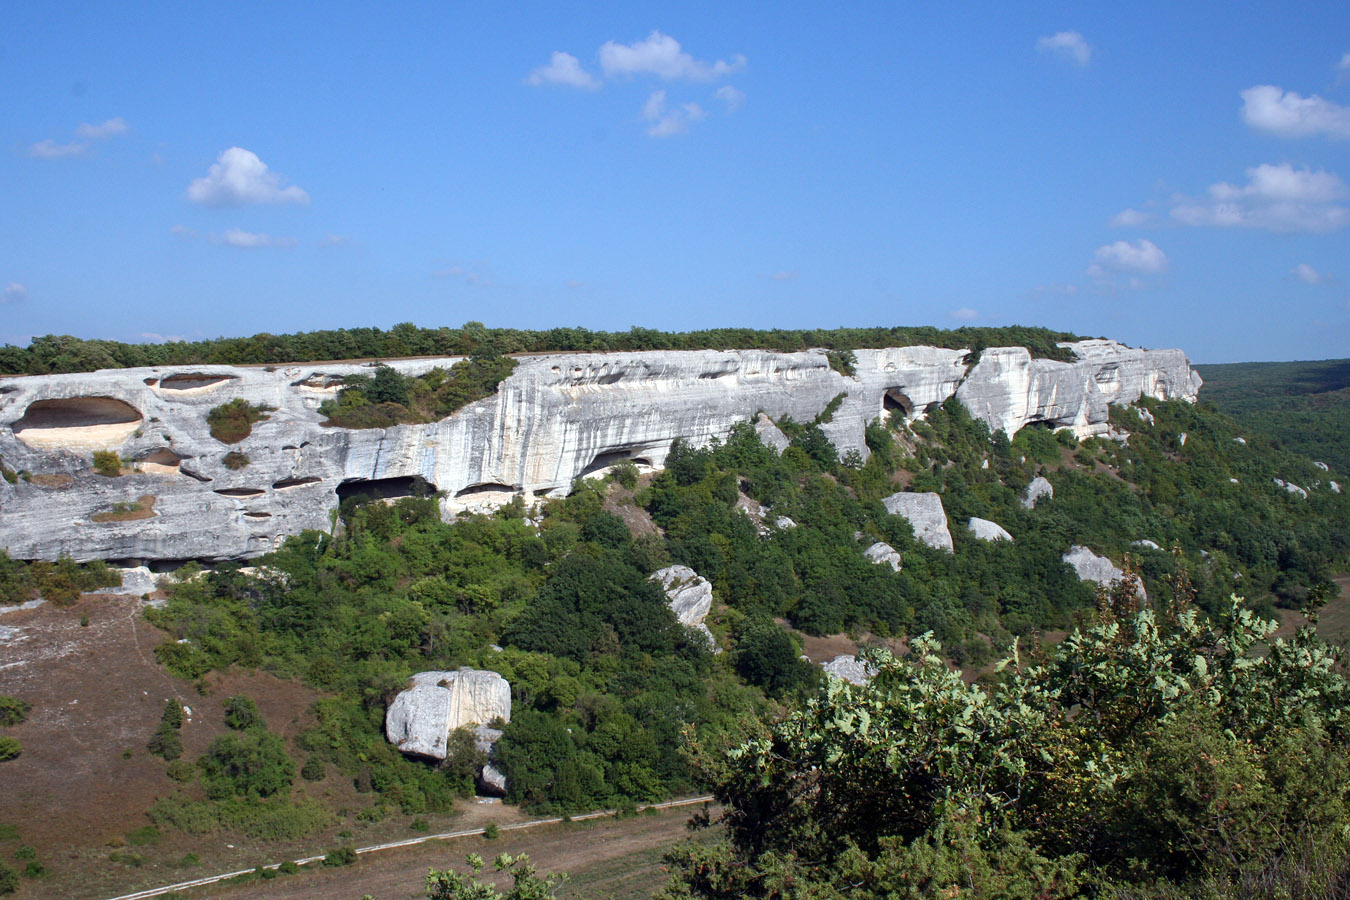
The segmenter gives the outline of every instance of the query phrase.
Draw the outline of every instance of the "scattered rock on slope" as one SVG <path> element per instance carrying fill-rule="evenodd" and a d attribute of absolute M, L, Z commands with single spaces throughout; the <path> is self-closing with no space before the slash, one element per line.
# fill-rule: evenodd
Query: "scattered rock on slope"
<path fill-rule="evenodd" d="M 887 563 L 898 573 L 902 567 L 902 559 L 898 551 L 885 542 L 877 542 L 868 547 L 864 552 L 865 556 L 876 564 Z"/>
<path fill-rule="evenodd" d="M 851 655 L 840 655 L 822 665 L 822 670 L 829 675 L 857 685 L 865 685 L 875 673 L 875 669 L 855 656 Z"/>
<path fill-rule="evenodd" d="M 685 565 L 672 565 L 659 570 L 650 576 L 651 580 L 659 582 L 666 594 L 668 605 L 681 624 L 701 632 L 711 647 L 717 646 L 704 621 L 711 608 L 712 598 L 712 584 Z"/>
<path fill-rule="evenodd" d="M 1042 476 L 1036 476 L 1028 486 L 1022 504 L 1024 508 L 1033 509 L 1041 497 L 1053 498 L 1054 494 L 1053 484 Z"/>
<path fill-rule="evenodd" d="M 916 538 L 927 546 L 952 552 L 954 548 L 940 496 L 934 492 L 920 493 L 899 492 L 882 500 L 887 512 L 905 517 L 912 525 Z"/>
<path fill-rule="evenodd" d="M 972 516 L 968 521 L 968 528 L 976 538 L 986 541 L 1013 541 L 1012 535 L 1003 527 L 992 521 Z"/>
<path fill-rule="evenodd" d="M 1073 568 L 1080 580 L 1090 581 L 1108 589 L 1124 579 L 1125 573 L 1117 567 L 1107 558 L 1096 554 L 1089 549 L 1080 545 L 1074 545 L 1062 557 L 1063 561 Z M 1139 601 L 1147 600 L 1142 583 L 1137 583 L 1136 592 Z"/>
<path fill-rule="evenodd" d="M 509 723 L 511 712 L 510 685 L 496 672 L 464 668 L 454 672 L 432 671 L 418 673 L 412 677 L 412 686 L 395 697 L 386 714 L 386 738 L 405 753 L 441 760 L 446 758 L 448 735 L 463 725 L 483 725 L 498 719 Z"/>

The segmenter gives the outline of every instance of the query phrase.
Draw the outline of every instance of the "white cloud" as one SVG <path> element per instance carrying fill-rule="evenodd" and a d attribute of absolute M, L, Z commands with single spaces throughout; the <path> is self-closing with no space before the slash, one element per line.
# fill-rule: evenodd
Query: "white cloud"
<path fill-rule="evenodd" d="M 104 140 L 125 133 L 130 129 L 128 124 L 122 117 L 115 117 L 96 125 L 83 123 L 75 129 L 76 136 L 89 140 Z"/>
<path fill-rule="evenodd" d="M 1350 53 L 1345 53 L 1339 62 L 1336 67 L 1339 71 L 1346 72 L 1350 72 Z"/>
<path fill-rule="evenodd" d="M 458 280 L 467 286 L 476 287 L 493 287 L 493 282 L 490 276 L 479 270 L 479 264 L 474 264 L 473 268 L 458 264 L 452 264 L 432 271 L 433 276 L 440 278 Z M 482 261 L 482 268 L 487 268 L 487 261 Z"/>
<path fill-rule="evenodd" d="M 610 40 L 599 48 L 600 64 L 606 76 L 610 78 L 643 74 L 653 75 L 668 80 L 686 79 L 708 81 L 742 70 L 746 64 L 745 56 L 737 54 L 729 61 L 719 60 L 710 63 L 698 60 L 682 50 L 678 40 L 654 30 L 645 40 L 625 45 Z"/>
<path fill-rule="evenodd" d="M 1258 85 L 1239 92 L 1243 100 L 1242 114 L 1244 122 L 1254 129 L 1287 138 L 1323 135 L 1340 138 L 1350 137 L 1350 109 L 1315 95 L 1304 97 L 1293 91 L 1286 92 L 1275 86 Z"/>
<path fill-rule="evenodd" d="M 89 149 L 89 143 L 79 141 L 61 144 L 51 139 L 47 139 L 30 145 L 28 152 L 29 157 L 41 159 L 59 159 L 85 155 Z"/>
<path fill-rule="evenodd" d="M 269 170 L 256 154 L 240 147 L 231 147 L 221 153 L 217 162 L 211 165 L 208 174 L 191 182 L 187 190 L 188 199 L 199 204 L 216 207 L 230 207 L 257 204 L 308 204 L 309 195 L 298 186 L 283 186 L 284 178 Z"/>
<path fill-rule="evenodd" d="M 0 302 L 5 303 L 17 303 L 26 300 L 28 296 L 28 288 L 23 284 L 16 282 L 10 282 L 0 293 Z"/>
<path fill-rule="evenodd" d="M 1183 225 L 1199 226 L 1260 228 L 1280 232 L 1322 232 L 1335 230 L 1350 224 L 1350 209 L 1341 202 L 1350 197 L 1350 188 L 1336 175 L 1323 170 L 1297 169 L 1287 163 L 1278 165 L 1264 164 L 1246 170 L 1248 184 L 1238 185 L 1221 182 L 1210 186 L 1202 198 L 1176 197 L 1171 212 L 1172 219 Z"/>
<path fill-rule="evenodd" d="M 738 89 L 729 85 L 725 85 L 717 89 L 714 95 L 716 99 L 721 100 L 725 104 L 727 113 L 733 113 L 740 109 L 744 104 L 746 99 L 746 94 Z"/>
<path fill-rule="evenodd" d="M 648 136 L 656 138 L 669 137 L 686 132 L 690 124 L 706 117 L 706 112 L 696 103 L 687 103 L 673 109 L 667 109 L 665 90 L 657 90 L 651 94 L 642 107 L 641 118 L 652 123 L 647 130 Z"/>
<path fill-rule="evenodd" d="M 799 275 L 798 270 L 794 269 L 792 270 L 784 270 L 776 272 L 770 275 L 770 279 L 777 281 L 796 281 Z"/>
<path fill-rule="evenodd" d="M 1148 223 L 1152 220 L 1150 214 L 1132 208 L 1128 208 L 1114 215 L 1110 221 L 1110 225 L 1117 227 L 1137 227 Z"/>
<path fill-rule="evenodd" d="M 963 307 L 949 311 L 950 317 L 959 321 L 967 322 L 973 321 L 979 317 L 978 311 L 968 307 Z"/>
<path fill-rule="evenodd" d="M 1308 284 L 1320 284 L 1327 280 L 1325 276 L 1310 265 L 1306 263 L 1300 263 L 1291 270 L 1291 274 L 1300 280 Z"/>
<path fill-rule="evenodd" d="M 242 249 L 255 249 L 269 247 L 292 247 L 297 243 L 296 239 L 287 237 L 279 237 L 275 238 L 265 233 L 253 233 L 236 228 L 226 229 L 223 235 L 212 235 L 210 239 L 214 243 L 221 245 Z"/>
<path fill-rule="evenodd" d="M 566 52 L 554 51 L 549 64 L 534 69 L 526 80 L 528 84 L 537 86 L 549 84 L 559 85 L 587 90 L 598 90 L 601 86 L 600 81 L 582 68 L 577 58 Z"/>
<path fill-rule="evenodd" d="M 1041 36 L 1036 43 L 1036 51 L 1044 53 L 1050 53 L 1072 62 L 1081 67 L 1086 66 L 1090 61 L 1092 50 L 1079 31 L 1062 31 L 1050 36 Z"/>
<path fill-rule="evenodd" d="M 1142 239 L 1133 242 L 1119 241 L 1100 247 L 1095 251 L 1092 264 L 1087 268 L 1087 273 L 1094 278 L 1105 279 L 1117 274 L 1144 275 L 1160 275 L 1168 269 L 1168 261 L 1164 252 L 1150 241 Z M 1131 282 L 1132 287 L 1144 286 L 1141 283 Z"/>
<path fill-rule="evenodd" d="M 352 246 L 355 242 L 350 238 L 344 235 L 330 233 L 326 235 L 317 242 L 319 247 L 345 247 Z"/>

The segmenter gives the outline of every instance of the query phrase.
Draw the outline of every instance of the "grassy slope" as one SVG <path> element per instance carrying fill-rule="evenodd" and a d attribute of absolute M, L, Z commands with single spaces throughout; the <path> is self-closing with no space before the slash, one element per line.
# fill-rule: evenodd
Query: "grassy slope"
<path fill-rule="evenodd" d="M 1205 382 L 1200 396 L 1260 435 L 1283 447 L 1327 463 L 1335 474 L 1350 474 L 1350 359 L 1271 363 L 1246 363 L 1196 366 Z"/>

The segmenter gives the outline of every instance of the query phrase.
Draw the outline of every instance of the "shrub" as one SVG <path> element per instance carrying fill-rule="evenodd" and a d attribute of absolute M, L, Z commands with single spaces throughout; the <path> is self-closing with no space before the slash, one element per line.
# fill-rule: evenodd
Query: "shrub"
<path fill-rule="evenodd" d="M 199 856 L 195 853 L 189 852 L 173 865 L 184 868 L 196 866 L 200 864 Z"/>
<path fill-rule="evenodd" d="M 222 463 L 226 468 L 236 471 L 244 469 L 250 464 L 250 460 L 247 455 L 237 451 L 231 451 L 224 456 Z"/>
<path fill-rule="evenodd" d="M 297 874 L 300 870 L 300 866 L 293 861 L 289 860 L 283 862 L 278 866 L 276 871 L 280 874 L 285 875 L 290 875 Z"/>
<path fill-rule="evenodd" d="M 23 700 L 12 696 L 0 695 L 0 726 L 8 727 L 20 724 L 25 720 L 31 709 L 30 704 Z"/>
<path fill-rule="evenodd" d="M 162 836 L 158 829 L 153 825 L 147 825 L 127 833 L 126 838 L 127 843 L 132 846 L 143 846 L 156 844 L 160 841 Z"/>
<path fill-rule="evenodd" d="M 425 819 L 420 817 L 414 819 L 410 824 L 410 829 L 420 833 L 424 833 L 430 830 L 430 825 Z"/>
<path fill-rule="evenodd" d="M 171 762 L 167 768 L 166 773 L 168 777 L 176 782 L 182 783 L 186 783 L 191 781 L 195 775 L 196 769 L 192 763 L 182 759 L 178 759 Z"/>
<path fill-rule="evenodd" d="M 636 487 L 639 473 L 636 464 L 631 460 L 625 460 L 612 467 L 612 478 L 623 487 L 630 490 Z"/>
<path fill-rule="evenodd" d="M 289 790 L 295 774 L 295 764 L 286 752 L 282 738 L 272 733 L 254 729 L 248 732 L 226 734 L 216 738 L 198 761 L 209 798 L 220 800 L 233 796 L 254 797 L 270 797 Z"/>
<path fill-rule="evenodd" d="M 488 840 L 495 840 L 499 838 L 500 834 L 500 830 L 498 824 L 494 822 L 487 825 L 484 830 L 484 838 Z"/>
<path fill-rule="evenodd" d="M 329 852 L 323 859 L 323 865 L 330 867 L 339 867 L 349 865 L 357 861 L 357 855 L 355 850 L 349 847 L 340 847 Z"/>
<path fill-rule="evenodd" d="M 0 738 L 0 763 L 17 758 L 22 752 L 22 747 L 20 743 L 17 739 L 5 736 Z"/>
<path fill-rule="evenodd" d="M 209 411 L 206 418 L 210 428 L 210 434 L 220 442 L 228 444 L 237 443 L 250 436 L 253 424 L 266 420 L 275 408 L 264 405 L 254 405 L 240 397 L 216 407 Z"/>
<path fill-rule="evenodd" d="M 0 863 L 0 895 L 6 895 L 14 893 L 18 889 L 19 883 L 19 875 L 2 863 Z"/>
<path fill-rule="evenodd" d="M 174 699 L 169 699 L 166 704 L 160 723 L 147 745 L 147 750 L 152 754 L 171 762 L 177 760 L 182 756 L 183 748 L 179 732 L 184 719 L 184 714 L 181 705 Z"/>
<path fill-rule="evenodd" d="M 326 776 L 326 767 L 322 760 L 316 755 L 311 755 L 306 761 L 300 773 L 303 778 L 308 781 L 315 782 L 323 780 Z"/>
<path fill-rule="evenodd" d="M 99 450 L 93 452 L 93 468 L 96 473 L 108 477 L 118 477 L 121 473 L 122 461 L 118 454 L 112 451 Z"/>
<path fill-rule="evenodd" d="M 252 728 L 265 728 L 265 722 L 255 701 L 246 696 L 239 695 L 228 698 L 225 702 L 225 723 L 229 728 L 242 731 Z"/>

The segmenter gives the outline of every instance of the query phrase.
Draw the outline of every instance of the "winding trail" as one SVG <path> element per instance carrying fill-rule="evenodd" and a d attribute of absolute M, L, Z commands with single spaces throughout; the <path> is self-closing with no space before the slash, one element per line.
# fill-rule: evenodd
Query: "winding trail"
<path fill-rule="evenodd" d="M 213 884 L 257 871 L 254 867 L 122 895 L 109 900 L 142 900 L 180 891 Z M 472 828 L 374 845 L 354 849 L 355 854 L 366 854 L 406 847 L 433 841 L 483 835 L 486 828 Z M 498 830 L 502 832 L 526 829 L 541 826 L 559 824 L 565 821 L 565 817 L 551 817 L 508 824 L 499 825 Z M 705 795 L 653 804 L 639 809 L 649 808 L 661 810 L 712 802 L 714 797 Z M 569 817 L 571 821 L 583 821 L 616 815 L 617 810 L 601 810 Z M 325 857 L 320 855 L 294 860 L 295 864 L 302 866 L 321 861 Z M 260 868 L 277 869 L 282 863 L 273 863 Z"/>

